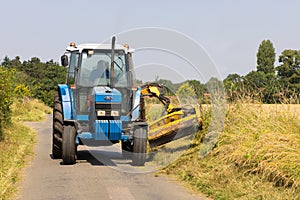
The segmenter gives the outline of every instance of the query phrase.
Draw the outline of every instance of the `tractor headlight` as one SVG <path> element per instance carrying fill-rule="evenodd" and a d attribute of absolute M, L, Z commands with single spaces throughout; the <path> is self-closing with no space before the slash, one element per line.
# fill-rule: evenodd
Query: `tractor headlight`
<path fill-rule="evenodd" d="M 97 112 L 97 116 L 105 116 L 105 114 L 106 114 L 104 110 L 98 110 Z"/>
<path fill-rule="evenodd" d="M 111 112 L 111 116 L 119 116 L 119 111 L 112 110 Z"/>

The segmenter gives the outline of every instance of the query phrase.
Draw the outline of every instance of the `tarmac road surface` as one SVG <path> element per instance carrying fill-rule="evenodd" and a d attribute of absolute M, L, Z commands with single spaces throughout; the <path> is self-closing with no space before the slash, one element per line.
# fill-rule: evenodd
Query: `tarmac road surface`
<path fill-rule="evenodd" d="M 92 199 L 104 199 L 140 200 L 147 199 L 152 200 L 167 199 L 174 200 L 178 199 L 182 200 L 191 199 L 206 199 L 185 188 L 175 181 L 165 176 L 160 176 L 156 177 L 153 173 L 133 173 L 123 172 L 103 164 L 92 156 L 89 151 L 83 148 L 78 151 L 78 159 L 76 164 L 70 166 L 61 164 L 61 160 L 55 160 L 51 158 L 52 122 L 52 116 L 48 115 L 46 121 L 42 122 L 31 122 L 25 124 L 37 130 L 38 138 L 35 148 L 35 154 L 33 159 L 25 169 L 23 175 L 23 179 L 20 183 L 20 190 L 16 199 L 25 200 L 42 200 L 53 199 L 57 200 L 64 199 L 70 200 L 75 199 L 87 200 Z"/>

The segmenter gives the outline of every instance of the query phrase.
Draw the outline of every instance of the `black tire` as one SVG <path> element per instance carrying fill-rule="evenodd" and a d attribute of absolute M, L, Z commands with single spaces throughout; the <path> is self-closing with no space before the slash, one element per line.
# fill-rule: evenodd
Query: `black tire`
<path fill-rule="evenodd" d="M 145 164 L 146 158 L 147 139 L 147 129 L 140 127 L 142 128 L 137 128 L 134 132 L 134 140 L 133 151 L 132 160 L 132 164 L 136 166 L 142 166 Z"/>
<path fill-rule="evenodd" d="M 64 131 L 62 141 L 62 155 L 63 163 L 67 165 L 71 165 L 76 163 L 76 143 L 75 145 L 76 129 L 72 126 L 69 125 L 64 127 Z"/>
<path fill-rule="evenodd" d="M 127 159 L 131 159 L 132 158 L 133 146 L 131 143 L 131 141 L 121 141 L 122 151 L 123 158 Z"/>
<path fill-rule="evenodd" d="M 53 159 L 61 159 L 62 157 L 62 143 L 63 127 L 63 117 L 61 101 L 59 94 L 56 91 L 54 99 L 53 116 L 53 123 L 52 142 L 52 155 Z"/>

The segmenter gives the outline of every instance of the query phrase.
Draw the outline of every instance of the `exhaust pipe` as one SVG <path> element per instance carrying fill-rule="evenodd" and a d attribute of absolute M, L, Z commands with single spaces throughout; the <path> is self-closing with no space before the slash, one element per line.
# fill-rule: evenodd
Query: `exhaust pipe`
<path fill-rule="evenodd" d="M 114 62 L 115 46 L 115 41 L 116 39 L 114 35 L 112 38 L 111 56 L 111 62 L 110 77 L 110 87 L 113 88 L 114 88 Z"/>

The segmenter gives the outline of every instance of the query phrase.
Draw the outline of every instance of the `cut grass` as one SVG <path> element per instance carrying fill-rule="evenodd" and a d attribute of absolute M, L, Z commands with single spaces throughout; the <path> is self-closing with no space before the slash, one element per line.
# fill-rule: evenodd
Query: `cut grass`
<path fill-rule="evenodd" d="M 16 102 L 12 105 L 12 124 L 4 129 L 4 139 L 0 143 L 0 199 L 13 199 L 14 195 L 17 190 L 17 181 L 20 180 L 20 172 L 26 163 L 28 156 L 33 155 L 33 147 L 36 140 L 36 133 L 34 130 L 27 127 L 23 125 L 21 121 L 40 121 L 45 119 L 45 113 L 51 113 L 51 109 L 43 104 L 36 100 L 26 100 L 22 101 Z"/>
<path fill-rule="evenodd" d="M 209 155 L 201 159 L 199 155 L 201 144 L 189 149 L 184 156 L 179 159 L 173 164 L 164 170 L 165 173 L 175 175 L 180 179 L 187 183 L 197 190 L 215 199 L 300 199 L 300 129 L 299 110 L 294 108 L 299 105 L 280 105 L 240 104 L 236 104 L 227 106 L 227 111 L 224 130 L 221 134 L 217 145 Z"/>

